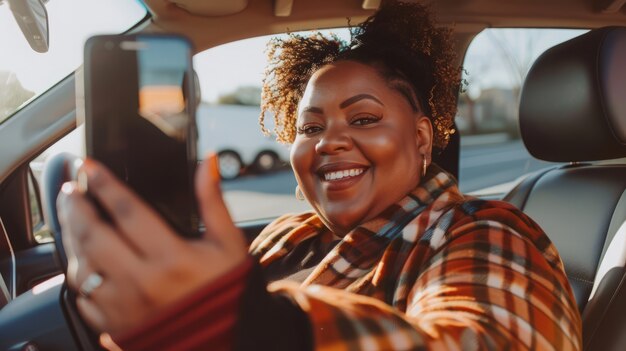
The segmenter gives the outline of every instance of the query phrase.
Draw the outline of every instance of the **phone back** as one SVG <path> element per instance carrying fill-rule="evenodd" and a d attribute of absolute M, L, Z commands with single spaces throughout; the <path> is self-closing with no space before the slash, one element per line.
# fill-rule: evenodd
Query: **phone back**
<path fill-rule="evenodd" d="M 197 159 L 196 152 L 197 134 L 195 122 L 195 101 L 190 43 L 177 35 L 141 35 L 99 36 L 88 39 L 85 48 L 85 115 L 87 155 L 103 163 L 159 212 L 177 232 L 188 237 L 199 236 L 199 219 L 194 191 L 194 175 Z"/>

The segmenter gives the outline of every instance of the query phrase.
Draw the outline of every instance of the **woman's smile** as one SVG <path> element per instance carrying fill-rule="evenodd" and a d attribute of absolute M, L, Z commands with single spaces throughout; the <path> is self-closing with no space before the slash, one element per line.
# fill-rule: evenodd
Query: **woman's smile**
<path fill-rule="evenodd" d="M 332 163 L 328 163 L 321 166 L 315 172 L 319 178 L 325 191 L 328 192 L 343 190 L 347 189 L 357 184 L 362 178 L 369 168 L 369 166 L 360 165 L 355 163 L 341 162 L 336 162 Z"/>

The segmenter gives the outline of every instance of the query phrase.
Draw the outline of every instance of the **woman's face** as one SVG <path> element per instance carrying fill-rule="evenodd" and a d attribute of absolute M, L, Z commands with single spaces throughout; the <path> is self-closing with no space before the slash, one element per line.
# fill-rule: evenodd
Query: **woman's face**
<path fill-rule="evenodd" d="M 299 106 L 296 126 L 298 131 L 291 150 L 291 163 L 302 191 L 327 226 L 339 235 L 343 235 L 358 225 L 375 217 L 392 204 L 396 202 L 419 184 L 423 157 L 430 161 L 432 134 L 432 129 L 429 119 L 420 112 L 415 112 L 407 100 L 398 90 L 391 88 L 374 67 L 353 61 L 340 61 L 323 67 L 314 73 L 307 85 Z"/>

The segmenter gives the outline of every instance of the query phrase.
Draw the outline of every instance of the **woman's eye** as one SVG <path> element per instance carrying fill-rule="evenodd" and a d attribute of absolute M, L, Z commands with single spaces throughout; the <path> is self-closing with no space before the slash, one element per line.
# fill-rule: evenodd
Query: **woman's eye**
<path fill-rule="evenodd" d="M 377 122 L 381 119 L 379 117 L 370 115 L 366 115 L 368 116 L 360 116 L 353 119 L 351 123 L 354 125 L 362 126 L 372 124 Z"/>
<path fill-rule="evenodd" d="M 313 125 L 306 125 L 308 126 L 299 127 L 297 128 L 297 132 L 298 134 L 311 135 L 319 132 L 323 129 L 321 127 Z"/>

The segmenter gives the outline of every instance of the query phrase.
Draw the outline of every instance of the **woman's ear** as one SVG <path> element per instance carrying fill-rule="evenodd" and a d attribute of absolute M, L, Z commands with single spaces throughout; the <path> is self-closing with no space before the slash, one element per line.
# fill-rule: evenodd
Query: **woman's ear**
<path fill-rule="evenodd" d="M 432 124 L 430 120 L 427 116 L 422 115 L 416 119 L 416 134 L 417 147 L 420 155 L 424 155 L 429 163 L 431 158 L 433 139 L 433 128 Z"/>

